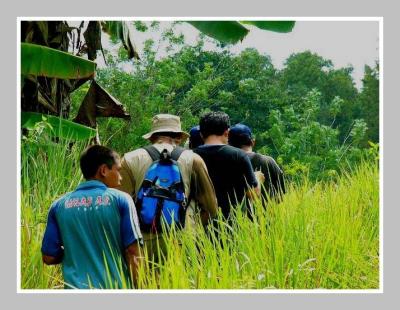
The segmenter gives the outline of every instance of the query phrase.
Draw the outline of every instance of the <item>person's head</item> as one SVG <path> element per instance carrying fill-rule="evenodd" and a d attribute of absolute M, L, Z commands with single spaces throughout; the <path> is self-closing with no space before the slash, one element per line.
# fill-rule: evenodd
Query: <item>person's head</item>
<path fill-rule="evenodd" d="M 104 146 L 98 145 L 93 145 L 84 150 L 81 155 L 80 160 L 80 165 L 83 175 L 86 180 L 91 180 L 95 179 L 101 181 L 109 187 L 117 187 L 120 185 L 121 179 L 120 171 L 121 167 L 119 155 L 111 149 Z"/>
<path fill-rule="evenodd" d="M 201 134 L 204 141 L 210 136 L 214 135 L 222 138 L 227 141 L 228 133 L 230 125 L 230 121 L 229 117 L 226 113 L 222 112 L 210 112 L 203 115 L 200 120 L 199 125 Z"/>
<path fill-rule="evenodd" d="M 163 142 L 168 142 L 172 144 L 180 144 L 184 142 L 190 135 L 183 131 L 182 132 L 180 118 L 177 116 L 169 114 L 159 114 L 154 116 L 152 120 L 152 126 L 150 132 L 142 136 L 144 139 L 148 140 L 152 143 L 156 143 L 158 141 L 162 138 L 168 138 Z"/>
<path fill-rule="evenodd" d="M 230 128 L 228 141 L 229 145 L 239 148 L 248 147 L 253 147 L 255 141 L 253 137 L 251 129 L 247 126 L 243 124 L 238 123 Z"/>
<path fill-rule="evenodd" d="M 190 137 L 189 138 L 189 148 L 192 149 L 196 148 L 204 143 L 200 133 L 200 126 L 198 125 L 193 127 L 192 127 L 190 131 L 189 132 Z"/>

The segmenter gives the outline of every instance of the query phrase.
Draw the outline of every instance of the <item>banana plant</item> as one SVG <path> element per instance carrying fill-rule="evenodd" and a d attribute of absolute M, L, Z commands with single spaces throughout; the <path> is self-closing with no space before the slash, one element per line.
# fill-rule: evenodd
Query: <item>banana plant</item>
<path fill-rule="evenodd" d="M 22 87 L 21 96 L 22 112 L 36 112 L 56 115 L 65 118 L 69 117 L 70 103 L 70 94 L 88 80 L 94 78 L 96 65 L 93 61 L 96 57 L 99 50 L 103 52 L 101 37 L 102 31 L 108 33 L 113 41 L 121 41 L 128 54 L 129 59 L 139 59 L 139 55 L 131 37 L 127 22 L 121 21 L 89 21 L 83 36 L 85 40 L 81 40 L 81 33 L 84 28 L 84 20 L 80 23 L 79 27 L 71 27 L 66 21 L 23 21 L 21 27 L 21 61 Z M 295 21 L 186 21 L 205 34 L 226 44 L 234 44 L 242 40 L 249 33 L 248 24 L 264 30 L 279 32 L 289 32 L 293 29 Z M 42 119 L 37 116 L 25 115 L 25 119 L 36 120 Z M 84 53 L 88 55 L 88 60 L 81 58 Z M 88 138 L 93 134 L 90 130 L 86 133 Z M 68 52 L 72 45 L 72 54 Z"/>
<path fill-rule="evenodd" d="M 89 21 L 83 36 L 85 40 L 81 40 L 81 32 L 84 26 L 84 21 L 77 27 L 71 27 L 67 22 L 59 21 L 26 21 L 21 24 L 21 64 L 22 86 L 21 92 L 22 116 L 24 120 L 22 126 L 30 126 L 34 123 L 42 120 L 41 114 L 46 114 L 46 119 L 51 120 L 51 124 L 55 129 L 51 134 L 63 136 L 67 134 L 75 139 L 92 138 L 94 129 L 85 126 L 79 127 L 66 120 L 69 116 L 70 104 L 70 94 L 85 82 L 94 78 L 96 66 L 95 61 L 98 49 L 102 51 L 101 36 L 102 31 L 107 32 L 113 41 L 120 40 L 126 49 L 129 57 L 139 59 L 139 56 L 134 45 L 126 22 L 118 21 Z M 88 56 L 88 60 L 81 57 L 85 54 Z"/>

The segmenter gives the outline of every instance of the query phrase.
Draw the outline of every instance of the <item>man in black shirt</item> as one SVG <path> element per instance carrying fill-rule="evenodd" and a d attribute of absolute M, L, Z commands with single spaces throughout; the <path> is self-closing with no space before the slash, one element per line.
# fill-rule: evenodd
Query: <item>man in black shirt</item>
<path fill-rule="evenodd" d="M 245 196 L 251 198 L 252 194 L 251 190 L 252 188 L 257 192 L 257 182 L 250 161 L 245 152 L 237 148 L 227 145 L 230 122 L 229 117 L 226 113 L 220 112 L 211 112 L 202 116 L 200 120 L 200 131 L 205 144 L 198 147 L 193 150 L 202 157 L 206 164 L 209 174 L 214 186 L 219 207 L 220 207 L 225 218 L 229 217 L 231 205 L 235 205 L 242 202 Z"/>
<path fill-rule="evenodd" d="M 285 188 L 283 172 L 272 157 L 266 156 L 252 151 L 255 144 L 255 140 L 252 135 L 251 129 L 247 126 L 243 124 L 237 124 L 230 128 L 228 141 L 230 145 L 241 149 L 246 152 L 251 161 L 254 171 L 261 171 L 264 175 L 265 180 L 264 180 L 262 192 L 264 203 L 268 200 L 268 195 L 271 198 L 275 197 L 279 199 L 285 192 Z"/>

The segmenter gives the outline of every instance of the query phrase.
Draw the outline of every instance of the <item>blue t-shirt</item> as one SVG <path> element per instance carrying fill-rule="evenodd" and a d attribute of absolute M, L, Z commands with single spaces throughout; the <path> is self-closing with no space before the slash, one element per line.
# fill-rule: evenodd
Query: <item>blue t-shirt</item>
<path fill-rule="evenodd" d="M 96 180 L 92 180 L 80 184 L 75 191 L 66 194 L 53 203 L 49 211 L 48 220 L 42 244 L 42 254 L 56 257 L 63 254 L 62 265 L 63 275 L 66 288 L 120 288 L 130 284 L 129 275 L 124 256 L 125 249 L 134 242 L 143 243 L 135 207 L 133 200 L 128 194 L 115 189 L 109 188 L 101 182 Z"/>

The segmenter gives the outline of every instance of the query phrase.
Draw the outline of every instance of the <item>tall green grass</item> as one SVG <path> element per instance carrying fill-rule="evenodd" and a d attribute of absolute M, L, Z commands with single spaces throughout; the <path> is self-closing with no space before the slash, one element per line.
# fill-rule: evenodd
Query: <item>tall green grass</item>
<path fill-rule="evenodd" d="M 166 239 L 168 251 L 165 261 L 160 267 L 158 278 L 144 275 L 140 287 L 147 288 L 207 289 L 262 289 L 266 288 L 287 289 L 370 289 L 379 288 L 379 180 L 377 166 L 364 163 L 350 174 L 342 176 L 337 183 L 323 183 L 311 184 L 304 182 L 302 186 L 290 187 L 282 203 L 270 202 L 266 211 L 260 202 L 256 202 L 254 221 L 249 220 L 238 208 L 231 226 L 227 225 L 220 219 L 217 228 L 208 228 L 208 234 L 200 229 L 197 235 L 172 231 Z M 217 229 L 220 242 L 214 239 Z"/>
<path fill-rule="evenodd" d="M 48 210 L 52 202 L 68 191 L 72 191 L 82 180 L 79 164 L 79 155 L 86 145 L 80 144 L 73 145 L 71 149 L 67 141 L 61 142 L 57 144 L 47 141 L 39 140 L 41 141 L 24 141 L 21 146 L 21 204 L 20 208 L 21 216 L 20 244 L 21 254 L 21 288 L 60 288 L 64 287 L 62 280 L 61 270 L 59 266 L 50 268 L 43 265 L 41 258 L 41 243 L 47 220 L 47 216 Z"/>
<path fill-rule="evenodd" d="M 219 218 L 217 225 L 202 229 L 178 231 L 172 229 L 165 237 L 167 251 L 163 262 L 154 269 L 146 254 L 144 266 L 140 269 L 139 288 L 144 289 L 303 289 L 328 288 L 343 289 L 373 289 L 379 287 L 379 175 L 377 164 L 364 162 L 349 173 L 344 173 L 337 181 L 312 184 L 306 180 L 300 185 L 291 184 L 282 202 L 270 201 L 265 211 L 260 201 L 255 203 L 254 221 L 250 220 L 237 208 L 230 226 Z M 64 193 L 73 190 L 82 179 L 79 169 L 78 158 L 83 146 L 76 145 L 70 152 L 66 144 L 37 147 L 37 144 L 22 143 L 21 180 L 21 288 L 63 288 L 60 267 L 44 266 L 41 260 L 40 248 L 45 226 L 48 209 L 52 201 Z"/>

